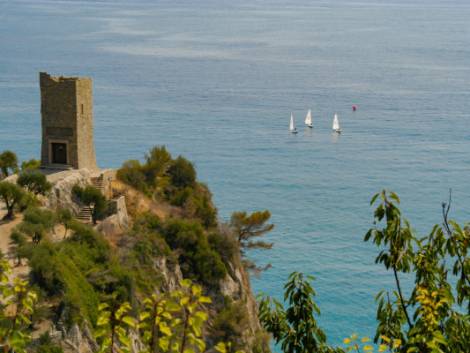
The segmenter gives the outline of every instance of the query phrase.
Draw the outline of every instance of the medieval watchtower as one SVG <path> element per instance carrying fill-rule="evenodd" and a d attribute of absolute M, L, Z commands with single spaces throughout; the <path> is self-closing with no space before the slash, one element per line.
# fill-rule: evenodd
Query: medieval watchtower
<path fill-rule="evenodd" d="M 93 117 L 92 82 L 91 78 L 77 77 L 53 77 L 46 73 L 40 73 L 41 106 L 42 124 L 42 140 L 41 163 L 44 168 L 79 168 L 97 169 L 93 136 Z"/>

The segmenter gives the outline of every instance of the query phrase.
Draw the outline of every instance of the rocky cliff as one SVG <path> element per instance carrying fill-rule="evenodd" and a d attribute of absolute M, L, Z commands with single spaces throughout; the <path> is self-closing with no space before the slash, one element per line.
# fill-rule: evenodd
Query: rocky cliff
<path fill-rule="evenodd" d="M 213 299 L 208 308 L 210 316 L 205 332 L 205 340 L 210 348 L 222 339 L 231 339 L 246 352 L 269 352 L 264 334 L 258 321 L 256 302 L 251 291 L 249 277 L 241 263 L 239 248 L 230 259 L 224 259 L 226 271 L 225 275 L 214 283 L 199 280 L 204 287 L 205 293 Z M 136 244 L 147 230 L 140 224 L 142 217 L 155 217 L 163 222 L 177 220 L 184 220 L 184 211 L 161 200 L 155 200 L 129 186 L 117 181 L 112 177 L 107 177 L 104 186 L 110 199 L 114 204 L 114 213 L 99 222 L 95 228 L 106 240 L 114 253 L 125 266 L 130 266 L 126 261 Z M 77 353 L 95 352 L 97 347 L 92 334 L 92 323 L 86 321 L 72 322 L 65 318 L 63 301 L 56 297 L 50 304 L 55 314 L 34 336 L 38 337 L 43 332 L 48 331 L 52 339 L 63 348 L 64 352 Z M 152 251 L 150 263 L 137 269 L 143 271 L 145 281 L 150 282 L 155 278 L 155 283 L 145 283 L 156 290 L 161 292 L 177 290 L 185 273 L 192 273 L 187 264 L 181 262 L 184 255 L 182 248 L 173 249 L 164 243 L 165 251 Z M 71 210 L 77 215 L 80 211 L 80 206 L 72 194 L 72 188 L 76 185 L 84 186 L 92 183 L 98 176 L 85 169 L 50 174 L 47 179 L 54 185 L 48 197 L 43 200 L 44 205 L 51 209 L 66 208 Z M 137 301 L 149 293 L 137 285 L 133 285 L 134 295 Z M 210 231 L 210 237 L 220 233 L 229 238 L 229 230 L 219 226 L 217 230 Z M 163 237 L 151 241 L 165 242 Z M 135 335 L 136 348 L 140 338 Z M 143 278 L 132 278 L 132 281 L 137 282 Z M 171 239 L 166 238 L 166 242 L 171 245 Z M 200 277 L 204 279 L 204 273 L 199 273 Z M 205 237 L 209 231 L 203 231 Z"/>

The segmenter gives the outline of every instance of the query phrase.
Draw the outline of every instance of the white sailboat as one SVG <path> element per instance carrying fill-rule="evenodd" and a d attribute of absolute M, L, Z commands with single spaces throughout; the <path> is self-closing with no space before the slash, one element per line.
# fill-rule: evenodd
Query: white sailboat
<path fill-rule="evenodd" d="M 337 133 L 341 133 L 341 129 L 338 117 L 338 116 L 335 112 L 332 126 L 332 130 Z"/>
<path fill-rule="evenodd" d="M 309 128 L 313 128 L 312 118 L 311 111 L 310 109 L 309 109 L 305 119 L 305 125 L 309 127 Z"/>
<path fill-rule="evenodd" d="M 298 133 L 297 132 L 297 130 L 295 126 L 295 122 L 293 114 L 291 113 L 289 128 L 289 131 L 294 134 Z"/>

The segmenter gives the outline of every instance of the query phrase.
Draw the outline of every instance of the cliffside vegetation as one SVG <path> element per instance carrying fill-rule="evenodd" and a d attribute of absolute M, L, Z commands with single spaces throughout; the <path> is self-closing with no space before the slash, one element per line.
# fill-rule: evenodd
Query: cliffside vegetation
<path fill-rule="evenodd" d="M 131 335 L 133 344 L 139 347 L 139 352 L 200 352 L 217 348 L 221 352 L 235 352 L 241 349 L 253 352 L 269 352 L 266 337 L 262 332 L 255 314 L 256 310 L 242 265 L 238 243 L 230 227 L 219 225 L 209 189 L 197 180 L 193 164 L 181 157 L 173 159 L 163 146 L 150 150 L 144 164 L 126 162 L 118 172 L 119 178 L 157 203 L 171 204 L 177 212 L 161 218 L 151 211 L 134 213 L 129 229 L 117 237 L 107 238 L 91 226 L 78 222 L 70 209 L 48 209 L 41 206 L 40 199 L 47 198 L 50 186 L 29 163 L 21 173 L 17 184 L 11 181 L 0 181 L 0 186 L 6 189 L 11 212 L 22 212 L 22 220 L 14 229 L 11 235 L 15 265 L 27 264 L 29 268 L 29 284 L 38 297 L 33 323 L 25 328 L 25 340 L 38 323 L 51 323 L 58 331 L 69 332 L 75 325 L 89 331 L 106 352 L 125 352 L 128 341 L 122 334 L 120 344 L 113 346 L 106 337 L 117 339 L 122 330 Z M 162 319 L 171 329 L 171 342 L 178 345 L 165 347 L 164 339 L 169 330 L 159 326 L 161 344 L 150 343 L 143 325 L 146 319 L 142 317 L 150 301 L 156 294 L 160 300 L 173 301 L 188 290 L 191 297 L 197 292 L 204 298 L 199 309 L 201 313 L 191 318 L 192 304 L 186 307 L 183 297 L 176 301 L 180 308 Z M 98 190 L 90 186 L 75 186 L 69 191 L 80 204 L 92 206 L 96 213 L 93 217 L 96 223 L 106 215 L 106 201 Z M 36 352 L 59 349 L 57 340 L 45 336 L 34 344 Z M 124 314 L 133 320 L 134 326 L 121 320 Z M 108 331 L 103 333 L 104 325 L 113 332 L 110 337 Z M 4 311 L 6 322 L 12 318 Z M 9 202 L 13 196 L 15 203 Z"/>
<path fill-rule="evenodd" d="M 164 146 L 153 148 L 146 154 L 144 164 L 137 160 L 130 160 L 125 162 L 116 175 L 119 179 L 157 200 L 164 200 L 175 206 L 182 207 L 185 218 L 195 218 L 201 221 L 204 227 L 208 228 L 216 226 L 217 222 L 217 211 L 211 200 L 211 193 L 205 184 L 198 182 L 195 169 L 191 162 L 180 156 L 174 159 Z"/>
<path fill-rule="evenodd" d="M 258 239 L 270 231 L 274 228 L 274 224 L 267 223 L 270 219 L 271 215 L 269 211 L 265 210 L 266 211 L 259 211 L 249 214 L 245 211 L 235 212 L 231 215 L 230 225 L 236 237 L 241 253 L 244 258 L 243 263 L 246 268 L 257 273 L 267 269 L 272 265 L 269 264 L 263 268 L 258 267 L 255 263 L 246 257 L 246 250 L 251 249 L 271 249 L 274 243 L 270 243 L 260 240 L 253 240 Z"/>

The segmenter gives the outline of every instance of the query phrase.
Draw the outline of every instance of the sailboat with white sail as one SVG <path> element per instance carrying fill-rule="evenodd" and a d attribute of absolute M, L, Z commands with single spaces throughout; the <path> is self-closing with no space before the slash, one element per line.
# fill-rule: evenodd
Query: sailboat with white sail
<path fill-rule="evenodd" d="M 311 110 L 309 109 L 306 116 L 305 121 L 305 125 L 309 127 L 309 128 L 313 128 L 312 117 Z"/>
<path fill-rule="evenodd" d="M 335 112 L 332 126 L 332 130 L 337 133 L 341 133 L 341 129 L 338 117 L 338 116 Z"/>
<path fill-rule="evenodd" d="M 297 130 L 295 126 L 295 120 L 292 112 L 291 114 L 289 127 L 289 131 L 294 134 L 297 134 Z"/>

